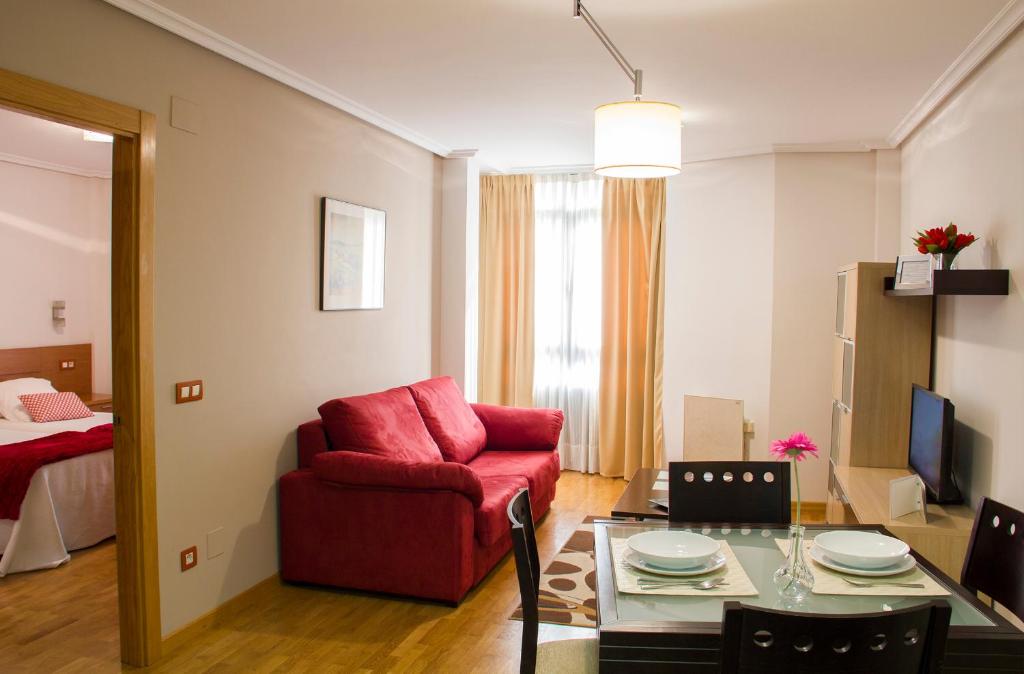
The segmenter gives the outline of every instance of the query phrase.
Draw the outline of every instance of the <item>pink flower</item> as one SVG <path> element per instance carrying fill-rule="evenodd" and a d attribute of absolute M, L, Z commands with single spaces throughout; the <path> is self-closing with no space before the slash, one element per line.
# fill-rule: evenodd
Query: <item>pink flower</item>
<path fill-rule="evenodd" d="M 777 460 L 783 460 L 791 458 L 797 461 L 803 461 L 806 453 L 818 458 L 818 448 L 808 435 L 802 432 L 798 432 L 784 440 L 776 440 L 771 444 L 770 451 L 775 456 Z"/>

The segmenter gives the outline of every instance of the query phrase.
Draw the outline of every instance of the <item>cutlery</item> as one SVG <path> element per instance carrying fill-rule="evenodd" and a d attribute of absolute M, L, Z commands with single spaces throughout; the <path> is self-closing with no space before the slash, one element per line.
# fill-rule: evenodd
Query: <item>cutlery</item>
<path fill-rule="evenodd" d="M 897 587 L 922 589 L 926 586 L 921 583 L 907 583 L 882 581 L 874 582 L 864 582 L 856 581 L 843 577 L 842 579 L 847 583 L 852 586 L 860 588 L 887 587 Z"/>
<path fill-rule="evenodd" d="M 722 578 L 718 578 L 699 581 L 651 581 L 639 580 L 638 584 L 641 590 L 666 588 L 675 587 L 685 587 L 698 590 L 707 590 L 729 584 Z"/>

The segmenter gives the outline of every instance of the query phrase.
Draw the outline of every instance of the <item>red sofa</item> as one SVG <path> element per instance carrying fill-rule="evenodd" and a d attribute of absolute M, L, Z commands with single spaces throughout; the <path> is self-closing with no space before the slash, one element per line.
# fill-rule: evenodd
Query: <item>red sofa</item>
<path fill-rule="evenodd" d="M 279 482 L 281 574 L 285 580 L 397 594 L 458 603 L 512 547 L 505 507 L 519 489 L 528 486 L 535 519 L 546 513 L 553 499 L 560 468 L 557 445 L 563 421 L 562 411 L 468 404 L 451 377 L 440 377 L 374 394 L 331 400 L 320 407 L 321 418 L 298 427 L 298 469 L 283 475 Z"/>

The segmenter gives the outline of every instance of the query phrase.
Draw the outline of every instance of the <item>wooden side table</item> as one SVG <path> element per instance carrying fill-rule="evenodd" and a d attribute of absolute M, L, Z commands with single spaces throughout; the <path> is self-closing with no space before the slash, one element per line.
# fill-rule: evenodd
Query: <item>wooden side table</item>
<path fill-rule="evenodd" d="M 88 408 L 94 412 L 103 412 L 110 413 L 113 411 L 112 394 L 99 393 L 91 392 L 91 393 L 80 396 L 83 402 Z"/>

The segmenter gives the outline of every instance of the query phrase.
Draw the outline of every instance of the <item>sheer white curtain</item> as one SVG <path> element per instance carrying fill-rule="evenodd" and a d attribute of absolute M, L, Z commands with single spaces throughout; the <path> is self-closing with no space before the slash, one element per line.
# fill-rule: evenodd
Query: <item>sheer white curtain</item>
<path fill-rule="evenodd" d="M 559 446 L 560 458 L 564 469 L 593 473 L 598 472 L 598 395 L 601 341 L 602 181 L 597 175 L 537 175 L 534 184 L 535 233 L 535 324 L 534 405 L 541 407 L 557 407 L 565 412 L 565 422 Z"/>

